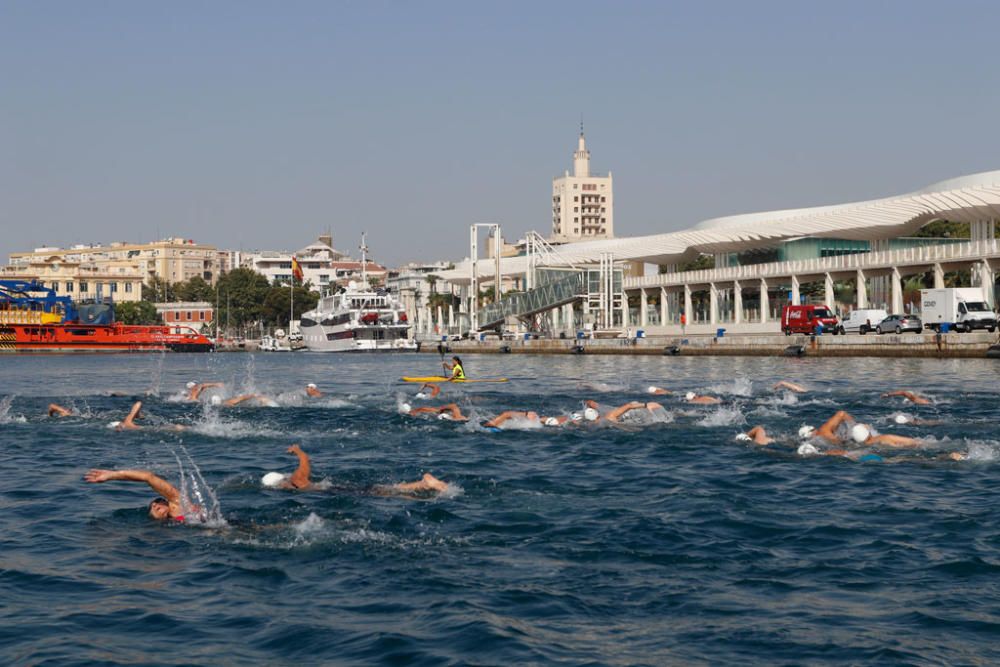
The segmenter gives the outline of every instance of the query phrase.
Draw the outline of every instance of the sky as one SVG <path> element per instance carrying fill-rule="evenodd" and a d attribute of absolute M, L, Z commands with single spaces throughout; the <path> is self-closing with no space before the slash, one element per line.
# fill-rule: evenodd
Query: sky
<path fill-rule="evenodd" d="M 330 229 L 336 248 L 356 254 L 363 230 L 375 259 L 387 264 L 467 257 L 469 223 L 500 223 L 508 241 L 532 229 L 550 233 L 551 179 L 570 169 L 582 116 L 594 172 L 614 172 L 616 236 L 643 235 L 683 229 L 707 218 L 755 211 L 841 203 L 909 192 L 946 178 L 1000 168 L 995 26 L 1000 24 L 1000 2 L 922 0 L 699 2 L 334 2 L 180 1 L 176 2 L 0 0 L 0 258 L 39 246 L 184 237 L 230 249 L 299 249 Z"/>

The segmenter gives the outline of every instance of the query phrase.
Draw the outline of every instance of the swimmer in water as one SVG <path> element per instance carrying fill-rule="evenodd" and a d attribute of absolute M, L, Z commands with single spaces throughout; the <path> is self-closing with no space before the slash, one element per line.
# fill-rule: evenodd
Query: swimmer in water
<path fill-rule="evenodd" d="M 541 418 L 535 411 L 513 411 L 507 410 L 492 419 L 483 422 L 482 426 L 488 428 L 499 428 L 507 421 L 511 419 L 520 419 L 532 422 L 541 423 Z"/>
<path fill-rule="evenodd" d="M 317 385 L 313 383 L 308 383 L 305 389 L 305 392 L 308 397 L 314 398 L 318 398 L 323 396 L 322 392 L 318 390 Z"/>
<path fill-rule="evenodd" d="M 773 443 L 774 439 L 768 436 L 763 426 L 758 425 L 746 432 L 737 435 L 737 440 L 750 441 L 757 445 L 767 445 Z"/>
<path fill-rule="evenodd" d="M 416 398 L 421 399 L 432 399 L 437 397 L 441 392 L 440 387 L 435 383 L 425 383 L 420 389 L 416 395 Z M 424 390 L 429 390 L 429 394 Z"/>
<path fill-rule="evenodd" d="M 421 407 L 413 408 L 408 404 L 404 403 L 401 407 L 402 412 L 410 416 L 416 416 L 422 414 L 435 414 L 440 419 L 455 421 L 467 421 L 468 417 L 463 415 L 459 407 L 456 403 L 450 403 L 445 405 L 433 407 Z"/>
<path fill-rule="evenodd" d="M 221 405 L 227 407 L 233 407 L 249 401 L 254 401 L 260 405 L 268 407 L 274 407 L 278 405 L 274 400 L 266 396 L 258 394 L 246 394 L 222 401 Z M 214 400 L 212 404 L 218 404 Z"/>
<path fill-rule="evenodd" d="M 142 427 L 134 423 L 134 420 L 140 416 L 143 403 L 140 401 L 135 402 L 127 416 L 119 423 L 115 425 L 116 430 L 140 430 Z"/>
<path fill-rule="evenodd" d="M 656 386 L 649 386 L 645 392 L 652 395 L 669 395 L 673 393 L 671 391 L 657 386 Z"/>
<path fill-rule="evenodd" d="M 665 409 L 660 403 L 654 402 L 643 403 L 643 402 L 634 401 L 612 409 L 608 413 L 602 417 L 609 422 L 614 423 L 619 423 L 619 420 L 626 414 L 632 411 L 645 409 L 651 414 L 655 414 L 656 411 Z"/>
<path fill-rule="evenodd" d="M 192 401 L 198 401 L 201 394 L 205 389 L 223 387 L 223 383 L 218 382 L 206 383 L 196 383 L 191 381 L 187 383 L 186 387 L 188 391 L 187 400 Z"/>
<path fill-rule="evenodd" d="M 686 392 L 684 399 L 687 403 L 709 405 L 722 403 L 722 400 L 718 398 L 706 395 L 699 395 L 694 392 Z"/>
<path fill-rule="evenodd" d="M 298 444 L 294 444 L 285 451 L 297 456 L 299 463 L 294 473 L 290 476 L 274 472 L 268 473 L 262 477 L 262 482 L 266 487 L 294 490 L 313 490 L 317 488 L 311 481 L 311 466 L 309 457 Z M 426 472 L 419 481 L 388 485 L 377 485 L 370 490 L 377 495 L 413 495 L 430 492 L 439 493 L 446 491 L 450 485 Z"/>
<path fill-rule="evenodd" d="M 944 423 L 940 420 L 930 420 L 917 417 L 903 413 L 896 413 L 891 416 L 891 420 L 898 425 L 905 425 L 909 424 L 913 425 L 934 426 Z"/>
<path fill-rule="evenodd" d="M 143 470 L 112 470 L 92 469 L 83 478 L 89 483 L 101 483 L 109 481 L 131 481 L 144 482 L 161 496 L 156 498 L 148 505 L 149 517 L 159 521 L 170 519 L 184 521 L 181 493 L 175 487 L 160 477 L 149 471 Z M 195 506 L 194 511 L 200 510 Z"/>
<path fill-rule="evenodd" d="M 927 405 L 932 404 L 930 400 L 909 391 L 900 390 L 884 393 L 880 396 L 884 398 L 893 397 L 901 397 L 917 405 Z"/>
<path fill-rule="evenodd" d="M 54 403 L 51 403 L 48 407 L 48 416 L 53 417 L 64 417 L 73 416 L 73 412 L 70 410 L 64 407 Z"/>
<path fill-rule="evenodd" d="M 771 389 L 775 391 L 783 389 L 797 393 L 804 393 L 808 391 L 806 388 L 801 385 L 783 380 L 775 384 Z"/>
<path fill-rule="evenodd" d="M 877 445 L 883 445 L 891 447 L 913 447 L 919 445 L 919 440 L 903 436 L 889 434 L 873 435 L 870 426 L 858 422 L 846 411 L 840 410 L 815 431 L 815 435 L 819 436 L 834 444 L 840 444 L 846 440 L 837 431 L 842 425 L 850 427 L 848 431 L 848 438 L 856 444 L 872 446 Z"/>

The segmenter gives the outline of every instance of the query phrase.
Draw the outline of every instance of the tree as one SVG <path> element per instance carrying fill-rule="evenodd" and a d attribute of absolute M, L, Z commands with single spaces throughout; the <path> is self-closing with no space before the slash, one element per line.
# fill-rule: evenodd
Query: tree
<path fill-rule="evenodd" d="M 290 306 L 294 308 L 294 319 L 299 319 L 302 313 L 314 309 L 320 297 L 318 293 L 310 291 L 303 287 L 294 287 L 294 304 L 290 304 L 290 295 L 291 289 L 286 286 L 275 286 L 270 289 L 264 299 L 261 311 L 262 321 L 268 326 L 288 326 Z"/>
<path fill-rule="evenodd" d="M 216 293 L 214 288 L 210 285 L 200 276 L 194 276 L 189 281 L 178 283 L 172 287 L 178 301 L 195 302 L 214 302 Z"/>
<path fill-rule="evenodd" d="M 159 303 L 176 301 L 175 285 L 168 282 L 157 276 L 153 276 L 142 286 L 142 300 L 154 303 Z"/>
<path fill-rule="evenodd" d="M 921 228 L 915 235 L 916 237 L 927 238 L 970 238 L 970 227 L 969 223 L 940 220 L 928 224 Z"/>
<path fill-rule="evenodd" d="M 271 288 L 266 278 L 250 269 L 240 267 L 221 275 L 218 284 L 220 311 L 220 322 L 242 327 L 258 322 L 261 318 L 263 304 Z"/>
<path fill-rule="evenodd" d="M 430 285 L 430 291 L 431 295 L 436 294 L 436 282 L 440 279 L 437 275 L 429 274 L 425 276 L 425 281 Z"/>
<path fill-rule="evenodd" d="M 158 315 L 155 306 L 151 303 L 147 301 L 140 301 L 136 302 L 119 302 L 115 304 L 115 310 L 116 320 L 124 324 L 133 325 L 148 325 L 157 323 L 158 319 Z"/>

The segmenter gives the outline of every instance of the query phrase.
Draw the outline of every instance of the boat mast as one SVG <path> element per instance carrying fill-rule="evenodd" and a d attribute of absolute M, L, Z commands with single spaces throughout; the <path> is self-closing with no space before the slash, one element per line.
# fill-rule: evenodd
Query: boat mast
<path fill-rule="evenodd" d="M 367 253 L 368 249 L 366 245 L 366 232 L 362 232 L 361 246 L 359 248 L 361 252 L 362 262 L 362 289 L 368 291 L 368 284 L 366 271 Z"/>

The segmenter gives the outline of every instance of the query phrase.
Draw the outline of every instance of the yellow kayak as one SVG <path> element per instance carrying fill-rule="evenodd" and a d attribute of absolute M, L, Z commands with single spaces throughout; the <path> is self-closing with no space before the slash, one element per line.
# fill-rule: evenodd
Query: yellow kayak
<path fill-rule="evenodd" d="M 478 378 L 452 379 L 448 377 L 440 376 L 410 377 L 405 376 L 400 379 L 405 382 L 433 383 L 444 382 L 467 383 L 473 383 L 490 382 L 494 383 L 501 382 L 507 382 L 508 378 Z"/>

